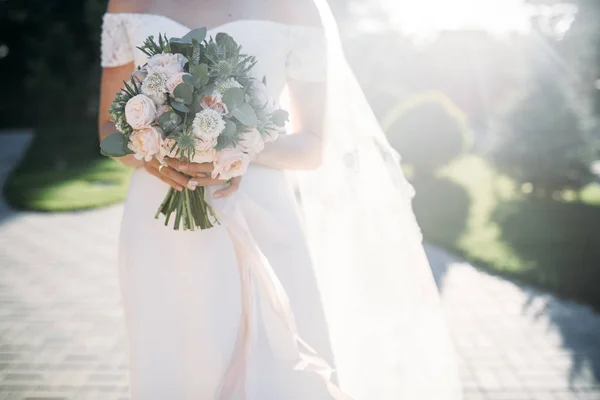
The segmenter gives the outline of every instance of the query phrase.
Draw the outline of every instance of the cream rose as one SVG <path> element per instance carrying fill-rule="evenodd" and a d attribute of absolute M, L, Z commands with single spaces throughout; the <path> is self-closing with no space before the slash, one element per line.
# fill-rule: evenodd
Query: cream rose
<path fill-rule="evenodd" d="M 199 148 L 195 148 L 195 153 L 192 159 L 192 162 L 199 163 L 203 163 L 214 162 L 216 157 L 217 151 L 213 148 L 211 148 L 207 150 L 203 150 Z"/>
<path fill-rule="evenodd" d="M 201 107 L 205 109 L 212 109 L 222 114 L 227 114 L 228 111 L 226 106 L 218 97 L 212 96 L 203 96 L 201 103 Z"/>
<path fill-rule="evenodd" d="M 264 134 L 263 139 L 265 143 L 270 143 L 276 141 L 280 133 L 280 130 L 276 129 L 266 129 Z"/>
<path fill-rule="evenodd" d="M 157 54 L 149 58 L 146 68 L 147 68 L 149 74 L 158 73 L 163 73 L 169 78 L 174 75 L 178 73 L 183 72 L 184 66 L 188 61 L 186 57 L 180 54 L 174 54 L 168 53 L 166 54 Z"/>
<path fill-rule="evenodd" d="M 150 161 L 152 157 L 159 154 L 161 148 L 163 133 L 157 126 L 149 126 L 138 130 L 134 130 L 129 139 L 128 148 L 134 152 L 134 157 L 139 160 L 143 159 L 146 161 Z"/>
<path fill-rule="evenodd" d="M 259 131 L 255 129 L 242 133 L 239 143 L 243 150 L 251 156 L 253 156 L 261 152 L 264 148 L 265 143 L 263 138 Z"/>
<path fill-rule="evenodd" d="M 250 157 L 239 148 L 226 148 L 216 153 L 217 155 L 214 164 L 214 169 L 212 173 L 212 179 L 218 178 L 224 180 L 243 175 L 247 169 L 250 162 Z"/>
<path fill-rule="evenodd" d="M 157 116 L 157 109 L 155 103 L 148 97 L 142 94 L 140 94 L 133 97 L 126 103 L 125 110 L 125 116 L 128 124 L 135 130 L 136 130 L 148 127 L 154 122 Z"/>

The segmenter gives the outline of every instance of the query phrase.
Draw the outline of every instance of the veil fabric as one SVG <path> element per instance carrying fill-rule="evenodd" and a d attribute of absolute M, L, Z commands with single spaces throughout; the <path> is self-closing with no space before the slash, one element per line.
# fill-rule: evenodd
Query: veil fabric
<path fill-rule="evenodd" d="M 251 233 L 240 207 L 244 194 L 218 199 L 212 196 L 213 189 L 208 189 L 206 198 L 220 221 L 229 231 L 239 260 L 243 307 L 237 341 L 229 366 L 223 378 L 218 399 L 245 398 L 244 390 L 253 338 L 252 311 L 257 298 L 266 305 L 263 315 L 270 346 L 277 357 L 295 363 L 296 369 L 315 373 L 323 379 L 334 400 L 461 400 L 462 396 L 452 344 L 442 311 L 436 286 L 422 246 L 422 237 L 411 207 L 413 192 L 400 167 L 398 154 L 391 148 L 356 79 L 344 56 L 336 25 L 326 0 L 313 0 L 319 11 L 327 37 L 327 100 L 324 114 L 323 163 L 317 170 L 295 173 L 306 236 L 325 313 L 335 365 L 331 366 L 299 336 L 289 299 L 267 258 L 262 253 Z"/>
<path fill-rule="evenodd" d="M 336 24 L 326 0 L 313 0 L 320 13 L 327 38 L 327 95 L 324 126 L 324 154 L 322 167 L 314 171 L 298 173 L 298 182 L 305 229 L 324 306 L 332 343 L 338 380 L 342 389 L 354 399 L 421 399 L 458 400 L 462 397 L 454 351 L 439 300 L 437 289 L 422 244 L 422 237 L 412 209 L 413 188 L 407 181 L 399 165 L 400 157 L 390 146 L 344 55 Z"/>

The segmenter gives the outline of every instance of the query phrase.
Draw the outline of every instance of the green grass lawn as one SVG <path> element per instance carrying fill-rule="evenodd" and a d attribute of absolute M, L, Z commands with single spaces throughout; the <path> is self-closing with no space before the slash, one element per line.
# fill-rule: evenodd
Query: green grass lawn
<path fill-rule="evenodd" d="M 10 204 L 17 208 L 22 209 L 41 211 L 67 211 L 93 208 L 117 203 L 124 200 L 132 171 L 114 160 L 106 158 L 93 160 L 83 164 L 75 165 L 56 170 L 34 171 L 16 171 L 11 177 L 5 187 L 5 195 Z"/>
<path fill-rule="evenodd" d="M 114 160 L 100 156 L 94 125 L 72 130 L 66 127 L 45 128 L 38 131 L 31 146 L 27 151 L 19 165 L 8 179 L 4 188 L 4 196 L 14 208 L 39 211 L 67 211 L 93 208 L 121 202 L 125 197 L 132 171 Z"/>
<path fill-rule="evenodd" d="M 414 202 L 415 212 L 423 230 L 426 239 L 461 255 L 482 267 L 593 305 L 600 309 L 600 293 L 597 289 L 597 284 L 600 280 L 600 248 L 597 244 L 600 237 L 600 185 L 590 185 L 580 194 L 581 201 L 575 201 L 574 193 L 565 193 L 562 200 L 542 200 L 525 197 L 515 193 L 514 185 L 508 178 L 497 175 L 484 159 L 474 156 L 465 156 L 445 168 L 435 178 L 423 179 L 415 184 L 417 195 Z"/>

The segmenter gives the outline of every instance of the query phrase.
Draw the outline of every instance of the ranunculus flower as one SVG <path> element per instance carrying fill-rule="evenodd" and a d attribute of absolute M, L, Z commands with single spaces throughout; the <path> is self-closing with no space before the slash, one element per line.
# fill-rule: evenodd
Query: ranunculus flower
<path fill-rule="evenodd" d="M 180 72 L 175 74 L 168 79 L 166 83 L 167 89 L 170 95 L 174 97 L 174 91 L 177 86 L 182 83 L 184 83 L 183 80 L 183 75 L 189 75 L 183 72 Z"/>
<path fill-rule="evenodd" d="M 195 136 L 199 139 L 199 144 L 195 147 L 205 150 L 216 147 L 218 135 L 222 132 L 225 127 L 225 123 L 220 113 L 211 109 L 205 109 L 197 113 L 192 123 L 192 130 Z"/>
<path fill-rule="evenodd" d="M 202 108 L 207 109 L 207 108 L 212 109 L 222 114 L 226 114 L 228 111 L 226 106 L 218 97 L 212 96 L 203 96 L 201 103 Z"/>
<path fill-rule="evenodd" d="M 149 126 L 138 130 L 134 130 L 129 139 L 128 148 L 134 152 L 134 157 L 139 160 L 142 159 L 149 162 L 153 156 L 157 155 L 160 151 L 163 134 L 162 130 L 156 126 Z"/>
<path fill-rule="evenodd" d="M 211 148 L 207 150 L 203 150 L 199 148 L 195 148 L 195 153 L 191 161 L 197 163 L 201 163 L 214 162 L 216 157 L 217 151 L 213 148 Z"/>
<path fill-rule="evenodd" d="M 260 80 L 252 78 L 250 81 L 249 93 L 251 98 L 251 102 L 261 107 L 265 107 L 265 112 L 270 113 L 275 110 L 275 104 L 272 97 L 269 92 L 267 87 Z"/>
<path fill-rule="evenodd" d="M 141 129 L 149 126 L 155 121 L 157 114 L 157 109 L 155 104 L 150 98 L 142 94 L 140 94 L 133 97 L 126 103 L 125 110 L 125 116 L 128 124 L 135 130 Z"/>
<path fill-rule="evenodd" d="M 183 72 L 184 66 L 188 61 L 186 57 L 180 54 L 165 53 L 167 54 L 157 54 L 149 58 L 146 67 L 149 74 L 158 73 L 163 73 L 168 78 L 178 73 Z"/>
<path fill-rule="evenodd" d="M 259 131 L 255 129 L 252 129 L 243 133 L 241 136 L 239 143 L 243 150 L 251 156 L 253 156 L 261 152 L 264 148 L 265 143 L 263 138 Z"/>
<path fill-rule="evenodd" d="M 212 173 L 212 179 L 216 178 L 226 180 L 243 175 L 247 169 L 250 162 L 250 157 L 239 148 L 226 148 L 216 153 L 217 155 L 214 164 L 214 169 Z"/>

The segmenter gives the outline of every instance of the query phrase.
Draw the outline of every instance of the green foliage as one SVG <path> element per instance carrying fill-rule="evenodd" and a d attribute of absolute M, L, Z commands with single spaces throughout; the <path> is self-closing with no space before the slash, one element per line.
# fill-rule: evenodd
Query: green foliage
<path fill-rule="evenodd" d="M 579 190 L 595 178 L 589 167 L 596 156 L 596 148 L 593 138 L 585 128 L 582 119 L 559 85 L 556 77 L 539 72 L 523 96 L 515 101 L 504 115 L 496 132 L 497 143 L 492 152 L 492 158 L 497 169 L 515 180 L 519 185 L 528 184 L 536 196 L 549 198 L 554 194 L 565 189 Z"/>
<path fill-rule="evenodd" d="M 171 50 L 167 36 L 163 34 L 158 34 L 158 43 L 154 38 L 154 36 L 150 36 L 144 40 L 143 45 L 136 47 L 141 51 L 148 57 L 151 57 L 157 54 L 169 53 Z"/>
<path fill-rule="evenodd" d="M 436 177 L 428 177 L 415 181 L 416 196 L 413 203 L 416 215 L 426 240 L 461 255 L 478 266 L 493 272 L 519 280 L 592 305 L 600 310 L 600 293 L 597 289 L 597 283 L 600 279 L 600 250 L 595 244 L 600 233 L 600 185 L 589 184 L 582 194 L 581 201 L 535 199 L 516 194 L 513 189 L 517 184 L 507 177 L 497 173 L 489 163 L 480 157 L 468 155 L 459 158 L 440 170 Z M 562 192 L 564 198 L 571 197 L 570 193 Z"/>
<path fill-rule="evenodd" d="M 397 149 L 403 158 L 403 162 L 412 166 L 416 174 L 432 174 L 439 168 L 448 163 L 463 152 L 470 142 L 468 135 L 468 130 L 465 116 L 446 96 L 440 93 L 431 92 L 415 96 L 407 101 L 402 103 L 388 114 L 383 123 L 384 128 L 393 147 Z"/>

